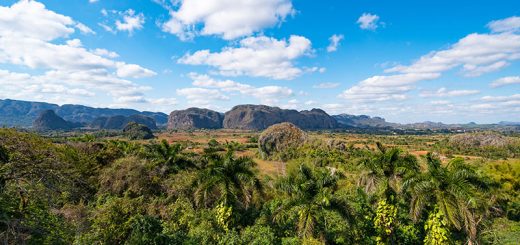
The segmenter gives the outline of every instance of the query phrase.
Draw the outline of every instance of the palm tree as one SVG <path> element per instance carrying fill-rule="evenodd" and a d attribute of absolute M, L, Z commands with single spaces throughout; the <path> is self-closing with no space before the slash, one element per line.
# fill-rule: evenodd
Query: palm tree
<path fill-rule="evenodd" d="M 189 160 L 183 153 L 184 147 L 180 144 L 170 144 L 165 140 L 163 139 L 160 144 L 151 145 L 151 150 L 154 160 L 160 164 L 168 169 L 167 172 L 173 173 L 177 173 L 178 171 L 192 167 L 196 167 L 195 166 L 192 161 Z"/>
<path fill-rule="evenodd" d="M 426 208 L 432 210 L 438 208 L 442 215 L 452 226 L 459 230 L 463 229 L 468 237 L 468 244 L 476 243 L 477 235 L 477 229 L 480 222 L 487 209 L 477 206 L 485 202 L 479 200 L 479 191 L 487 186 L 480 180 L 476 172 L 463 162 L 462 158 L 457 158 L 448 163 L 446 167 L 442 166 L 440 160 L 429 153 L 426 157 L 428 167 L 426 172 L 410 176 L 404 181 L 403 188 L 411 193 L 410 212 L 413 219 L 416 222 Z"/>
<path fill-rule="evenodd" d="M 195 186 L 194 198 L 197 205 L 207 207 L 216 204 L 223 205 L 227 207 L 242 207 L 246 208 L 252 203 L 255 194 L 262 194 L 262 187 L 254 169 L 256 164 L 250 157 L 235 157 L 232 151 L 228 151 L 224 154 L 208 154 L 205 159 L 205 166 L 199 172 L 194 184 Z"/>
<path fill-rule="evenodd" d="M 318 230 L 317 227 L 325 227 L 327 222 L 326 213 L 331 212 L 343 218 L 349 223 L 353 218 L 347 200 L 337 192 L 339 188 L 337 183 L 339 179 L 340 175 L 334 171 L 326 168 L 321 168 L 313 169 L 305 164 L 301 164 L 295 169 L 291 169 L 286 177 L 282 177 L 277 183 L 276 187 L 283 199 L 281 206 L 274 215 L 275 221 L 283 221 L 292 216 L 297 216 L 297 232 L 300 237 L 305 238 L 314 238 L 316 234 L 324 241 L 324 230 Z"/>
<path fill-rule="evenodd" d="M 364 170 L 359 179 L 358 184 L 360 186 L 364 186 L 367 193 L 377 192 L 387 198 L 394 195 L 400 191 L 400 181 L 404 176 L 418 172 L 419 168 L 417 160 L 413 155 L 407 154 L 403 154 L 402 150 L 396 148 L 386 149 L 381 143 L 376 142 L 379 153 L 364 159 L 361 163 L 364 168 Z"/>

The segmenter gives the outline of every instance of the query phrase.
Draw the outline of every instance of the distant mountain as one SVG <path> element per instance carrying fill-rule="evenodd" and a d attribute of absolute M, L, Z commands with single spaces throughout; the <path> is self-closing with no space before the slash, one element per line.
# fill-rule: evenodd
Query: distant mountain
<path fill-rule="evenodd" d="M 396 125 L 393 123 L 388 123 L 384 118 L 378 117 L 372 117 L 365 115 L 358 115 L 341 114 L 337 115 L 331 116 L 336 119 L 339 124 L 349 127 L 371 128 L 377 128 L 392 127 Z"/>
<path fill-rule="evenodd" d="M 498 123 L 499 125 L 508 126 L 520 126 L 520 122 L 514 122 L 502 121 Z"/>
<path fill-rule="evenodd" d="M 171 129 L 216 129 L 220 128 L 254 130 L 262 130 L 277 123 L 290 122 L 303 129 L 310 130 L 321 130 L 325 129 L 340 130 L 350 130 L 366 132 L 396 133 L 424 131 L 440 131 L 461 132 L 485 130 L 520 131 L 520 122 L 502 122 L 495 124 L 477 124 L 473 122 L 462 124 L 445 124 L 441 122 L 425 122 L 405 124 L 391 123 L 380 117 L 372 117 L 365 115 L 356 115 L 342 114 L 331 116 L 321 109 L 316 109 L 300 111 L 262 105 L 237 105 L 225 114 L 207 109 L 195 108 L 173 111 L 169 116 L 165 113 L 144 111 L 142 112 L 131 109 L 96 108 L 80 105 L 65 105 L 59 106 L 51 103 L 23 101 L 6 99 L 0 101 L 0 127 L 23 127 L 28 128 L 32 127 L 33 123 L 43 111 L 52 110 L 55 115 L 68 122 L 85 125 L 100 129 L 121 129 L 132 121 L 146 126 L 152 129 L 167 126 Z"/>
<path fill-rule="evenodd" d="M 214 111 L 208 109 L 194 108 L 189 108 L 184 110 L 176 110 L 171 112 L 169 118 L 168 125 L 168 129 L 190 130 L 191 129 L 218 129 L 222 127 L 224 116 L 222 113 Z"/>
<path fill-rule="evenodd" d="M 69 130 L 75 128 L 77 128 L 83 126 L 79 123 L 77 123 L 69 122 L 60 117 L 52 110 L 43 110 L 39 115 L 34 121 L 33 123 L 33 127 L 34 129 L 39 131 L 56 130 Z"/>
<path fill-rule="evenodd" d="M 125 116 L 120 116 L 122 115 L 107 117 L 99 117 L 93 120 L 89 125 L 90 128 L 97 129 L 113 129 L 120 130 L 125 128 L 131 122 L 143 125 L 150 129 L 154 130 L 157 129 L 156 122 L 153 118 L 147 116 L 136 114 L 137 115 Z"/>
<path fill-rule="evenodd" d="M 42 102 L 33 102 L 5 99 L 7 100 L 0 100 L 0 126 L 15 127 L 31 127 L 32 123 L 41 112 L 45 110 L 52 110 L 66 121 L 89 124 L 95 119 L 101 117 L 123 116 L 142 115 L 153 118 L 158 125 L 167 125 L 168 117 L 165 113 L 151 112 L 142 112 L 131 109 L 94 108 L 81 105 L 59 105 Z"/>
<path fill-rule="evenodd" d="M 339 125 L 336 120 L 321 109 L 313 109 L 309 111 L 301 111 L 282 109 L 277 107 L 273 107 L 262 105 L 239 105 L 234 107 L 229 111 L 225 113 L 223 124 L 223 128 L 233 129 L 262 130 L 274 124 L 285 122 L 290 122 L 303 129 L 311 130 L 324 129 L 333 129 L 338 128 Z"/>

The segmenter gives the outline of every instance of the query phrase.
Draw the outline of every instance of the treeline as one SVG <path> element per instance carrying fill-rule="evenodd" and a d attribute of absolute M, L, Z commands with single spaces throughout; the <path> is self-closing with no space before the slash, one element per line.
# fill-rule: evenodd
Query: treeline
<path fill-rule="evenodd" d="M 187 150 L 185 145 L 151 141 L 144 143 L 116 140 L 99 140 L 91 136 L 80 137 L 66 142 L 54 143 L 37 135 L 0 128 L 0 242 L 4 244 L 467 244 L 518 243 L 520 226 L 520 162 L 514 162 L 508 167 L 492 165 L 468 165 L 460 157 L 443 164 L 433 153 L 419 159 L 397 148 L 389 148 L 377 143 L 377 150 L 348 147 L 336 147 L 316 141 L 308 143 L 292 152 L 282 175 L 270 176 L 259 173 L 253 160 L 236 153 L 245 147 L 238 143 L 221 144 L 212 140 L 200 154 Z"/>

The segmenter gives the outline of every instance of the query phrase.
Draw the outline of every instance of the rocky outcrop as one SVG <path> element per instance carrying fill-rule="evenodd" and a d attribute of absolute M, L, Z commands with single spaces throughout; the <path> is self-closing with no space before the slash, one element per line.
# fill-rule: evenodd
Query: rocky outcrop
<path fill-rule="evenodd" d="M 277 107 L 273 107 L 262 105 L 240 105 L 232 108 L 232 110 L 225 113 L 224 121 L 223 124 L 224 128 L 234 129 L 257 130 L 262 130 L 274 124 L 285 122 L 290 122 L 303 129 L 311 130 L 324 129 L 333 129 L 337 127 L 337 123 L 335 119 L 330 116 L 322 110 L 318 109 L 313 109 L 309 111 L 301 111 L 281 109 Z"/>
<path fill-rule="evenodd" d="M 128 124 L 132 122 L 144 125 L 149 128 L 153 130 L 157 129 L 156 123 L 153 118 L 141 115 L 132 115 L 127 117 L 120 115 L 109 117 L 99 117 L 93 120 L 89 126 L 94 129 L 107 129 L 120 130 L 125 128 Z"/>
<path fill-rule="evenodd" d="M 365 115 L 357 115 L 342 114 L 338 115 L 333 116 L 341 126 L 346 127 L 351 127 L 364 128 L 373 127 L 377 128 L 388 127 L 393 126 L 393 124 L 386 122 L 384 118 L 378 117 L 372 117 Z"/>
<path fill-rule="evenodd" d="M 195 129 L 217 129 L 222 128 L 223 115 L 221 113 L 207 109 L 195 108 L 189 108 L 185 110 L 178 110 L 171 112 L 168 122 L 168 129 L 186 130 Z"/>
<path fill-rule="evenodd" d="M 151 130 L 147 126 L 133 122 L 130 122 L 125 126 L 123 130 L 123 134 L 131 140 L 141 140 L 152 139 L 155 137 L 154 136 Z"/>
<path fill-rule="evenodd" d="M 43 110 L 39 115 L 34 121 L 33 124 L 33 129 L 37 130 L 37 131 L 60 130 L 69 130 L 74 128 L 81 127 L 81 125 L 75 123 L 69 122 L 60 117 L 52 110 Z"/>
<path fill-rule="evenodd" d="M 264 131 L 261 134 L 258 139 L 259 151 L 263 159 L 268 159 L 287 160 L 290 156 L 291 151 L 300 146 L 307 140 L 307 135 L 303 131 L 293 124 L 285 122 L 285 123 L 276 124 L 269 127 Z"/>
<path fill-rule="evenodd" d="M 493 132 L 483 132 L 481 133 L 472 133 L 460 134 L 450 137 L 449 142 L 452 145 L 460 147 L 482 148 L 483 147 L 504 147 L 511 143 L 511 140 L 504 136 L 500 134 Z"/>

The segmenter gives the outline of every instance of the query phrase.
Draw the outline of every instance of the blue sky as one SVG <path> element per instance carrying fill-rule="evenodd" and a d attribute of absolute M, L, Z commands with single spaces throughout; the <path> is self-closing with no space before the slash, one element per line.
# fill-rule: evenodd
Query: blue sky
<path fill-rule="evenodd" d="M 275 0 L 250 1 L 234 0 L 144 0 L 122 1 L 97 0 L 45 1 L 20 1 L 2 0 L 0 4 L 0 98 L 81 104 L 99 107 L 124 107 L 164 112 L 196 106 L 225 111 L 238 104 L 265 104 L 294 109 L 322 108 L 331 114 L 347 113 L 381 116 L 392 122 L 441 121 L 446 122 L 477 122 L 520 121 L 520 1 L 341 1 Z"/>

